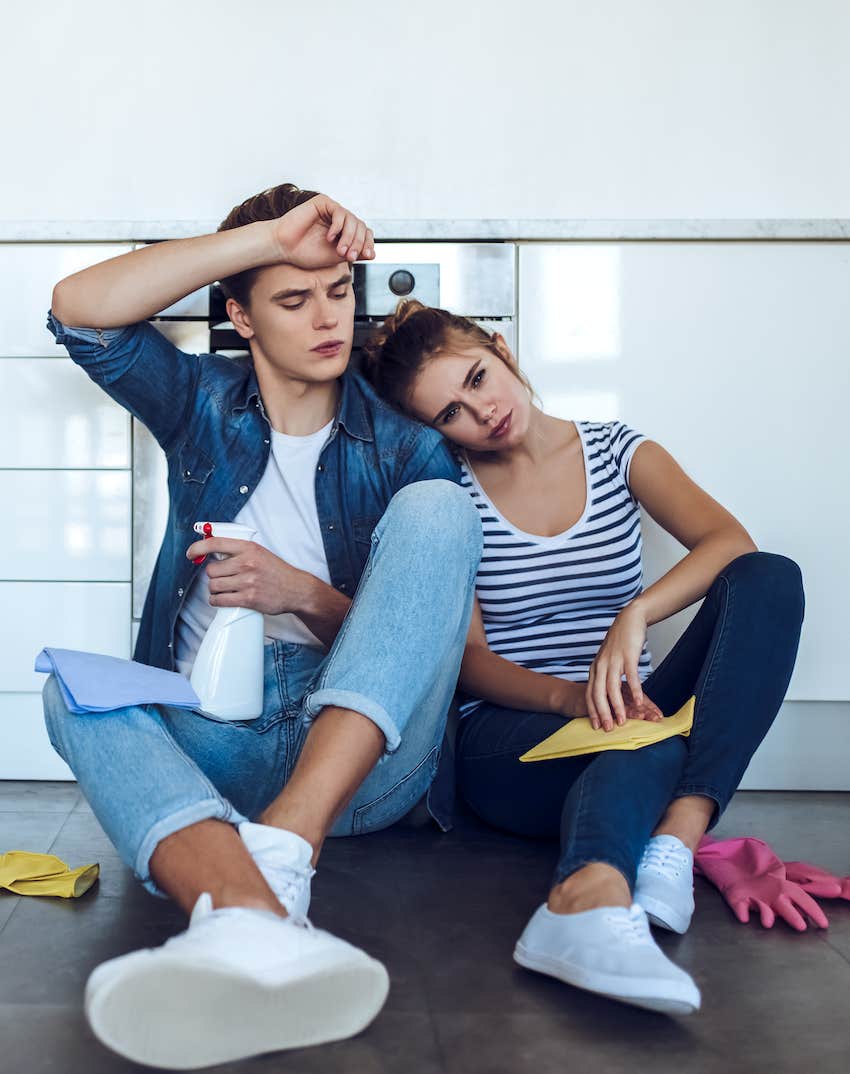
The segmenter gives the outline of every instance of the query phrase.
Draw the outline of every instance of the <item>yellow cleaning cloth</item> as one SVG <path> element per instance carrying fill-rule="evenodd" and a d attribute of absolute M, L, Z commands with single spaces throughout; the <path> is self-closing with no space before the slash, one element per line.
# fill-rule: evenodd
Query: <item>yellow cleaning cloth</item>
<path fill-rule="evenodd" d="M 68 865 L 56 856 L 23 851 L 11 851 L 0 855 L 0 887 L 20 895 L 43 895 L 67 898 L 78 897 L 86 892 L 99 877 L 99 864 L 92 864 L 70 870 Z"/>
<path fill-rule="evenodd" d="M 688 736 L 692 727 L 696 698 L 692 696 L 676 714 L 659 722 L 628 719 L 625 725 L 615 725 L 612 731 L 593 730 L 589 718 L 576 718 L 520 757 L 520 761 L 538 761 L 612 750 L 634 750 L 677 735 Z"/>

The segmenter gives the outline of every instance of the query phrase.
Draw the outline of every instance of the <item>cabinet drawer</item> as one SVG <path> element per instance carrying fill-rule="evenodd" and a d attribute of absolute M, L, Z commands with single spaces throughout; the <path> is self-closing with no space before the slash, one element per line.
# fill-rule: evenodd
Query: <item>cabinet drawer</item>
<path fill-rule="evenodd" d="M 0 470 L 0 499 L 7 522 L 0 529 L 0 581 L 131 581 L 131 487 L 129 471 L 36 470 Z"/>
<path fill-rule="evenodd" d="M 0 468 L 130 468 L 130 415 L 115 403 L 68 358 L 0 358 Z"/>
<path fill-rule="evenodd" d="M 4 744 L 0 754 L 0 779 L 73 780 L 74 776 L 68 767 L 55 751 L 50 743 L 44 723 L 41 693 L 0 693 L 0 740 Z"/>
<path fill-rule="evenodd" d="M 0 652 L 0 691 L 40 691 L 45 676 L 33 671 L 35 655 L 46 646 L 96 652 L 125 659 L 130 658 L 130 584 L 121 583 L 0 582 L 0 606 L 9 629 Z"/>
<path fill-rule="evenodd" d="M 0 357 L 32 356 L 54 356 L 64 352 L 58 350 L 53 335 L 45 328 L 46 316 L 51 304 L 53 286 L 61 279 L 93 264 L 130 251 L 132 244 L 40 244 L 0 244 Z"/>

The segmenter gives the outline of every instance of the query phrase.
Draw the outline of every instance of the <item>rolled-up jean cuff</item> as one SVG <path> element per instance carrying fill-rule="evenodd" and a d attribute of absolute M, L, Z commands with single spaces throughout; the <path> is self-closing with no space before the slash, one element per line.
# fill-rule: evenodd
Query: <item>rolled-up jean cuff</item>
<path fill-rule="evenodd" d="M 162 840 L 178 831 L 202 820 L 217 819 L 235 825 L 248 819 L 235 810 L 230 803 L 221 798 L 208 798 L 191 804 L 183 809 L 161 820 L 150 829 L 139 850 L 134 865 L 134 871 L 146 890 L 159 897 L 168 898 L 167 894 L 158 888 L 150 873 L 150 860 L 157 846 Z"/>
<path fill-rule="evenodd" d="M 369 719 L 381 730 L 385 737 L 385 751 L 378 763 L 398 749 L 401 742 L 401 736 L 395 724 L 385 709 L 375 701 L 360 693 L 328 687 L 319 689 L 306 697 L 303 704 L 302 715 L 303 722 L 306 727 L 310 726 L 323 708 L 333 706 L 355 711 Z"/>
<path fill-rule="evenodd" d="M 707 798 L 713 801 L 716 807 L 708 826 L 708 831 L 715 826 L 728 805 L 731 795 L 725 796 L 715 788 L 691 784 L 682 784 L 676 787 L 672 796 L 672 800 L 684 797 L 699 796 Z"/>
<path fill-rule="evenodd" d="M 605 864 L 617 870 L 623 875 L 631 890 L 635 884 L 634 866 L 617 860 L 613 857 L 587 856 L 578 855 L 569 859 L 564 863 L 559 863 L 553 877 L 553 886 L 560 884 L 578 870 L 590 864 Z"/>

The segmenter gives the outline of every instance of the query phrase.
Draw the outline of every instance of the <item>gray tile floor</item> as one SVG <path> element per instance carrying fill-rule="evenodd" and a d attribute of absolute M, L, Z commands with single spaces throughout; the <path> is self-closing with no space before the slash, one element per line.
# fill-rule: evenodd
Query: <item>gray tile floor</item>
<path fill-rule="evenodd" d="M 520 840 L 491 830 L 465 814 L 451 834 L 407 826 L 364 837 L 329 842 L 314 884 L 313 919 L 364 948 L 386 963 L 393 981 L 387 1005 L 373 1025 L 354 1040 L 212 1068 L 218 1072 L 282 1072 L 508 1074 L 593 1069 L 610 1074 L 701 1072 L 846 1074 L 850 1069 L 850 903 L 825 903 L 830 929 L 797 934 L 781 923 L 772 930 L 738 924 L 712 887 L 698 879 L 696 920 L 686 937 L 659 936 L 665 951 L 694 975 L 703 992 L 703 1011 L 689 1018 L 672 1019 L 609 1002 L 514 967 L 510 955 L 515 938 L 544 893 L 553 858 L 552 844 Z M 157 944 L 184 926 L 176 907 L 146 894 L 122 865 L 74 784 L 0 782 L 0 848 L 54 852 L 74 866 L 100 861 L 101 882 L 79 901 L 0 895 L 0 1072 L 101 1074 L 142 1069 L 106 1051 L 91 1036 L 81 1012 L 82 987 L 89 972 L 100 961 L 135 948 Z M 850 874 L 850 794 L 740 793 L 717 829 L 720 836 L 755 834 L 767 839 L 786 860 L 801 858 Z"/>

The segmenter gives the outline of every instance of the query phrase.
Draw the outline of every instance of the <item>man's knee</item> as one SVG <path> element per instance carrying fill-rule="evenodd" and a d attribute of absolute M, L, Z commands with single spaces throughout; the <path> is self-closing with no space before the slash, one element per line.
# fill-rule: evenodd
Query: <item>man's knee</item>
<path fill-rule="evenodd" d="M 421 539 L 447 543 L 451 546 L 461 545 L 480 555 L 482 540 L 482 530 L 478 512 L 467 492 L 454 482 L 444 479 L 434 479 L 409 484 L 398 491 L 391 500 L 384 517 L 396 523 L 407 524 Z"/>
<path fill-rule="evenodd" d="M 47 679 L 42 689 L 43 708 L 46 730 L 50 741 L 56 751 L 62 756 L 62 752 L 58 743 L 61 737 L 60 730 L 63 719 L 67 716 L 68 711 L 55 675 L 51 674 Z"/>

